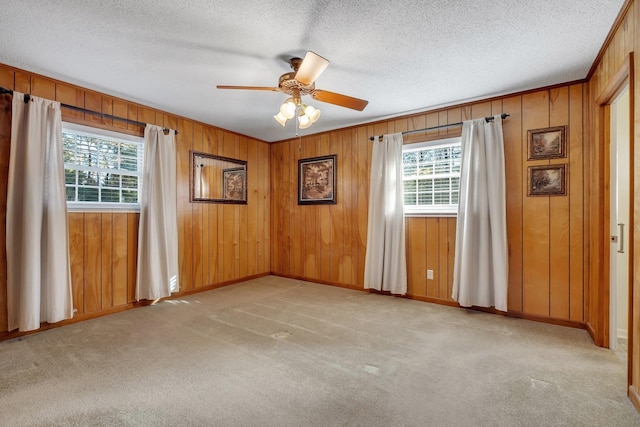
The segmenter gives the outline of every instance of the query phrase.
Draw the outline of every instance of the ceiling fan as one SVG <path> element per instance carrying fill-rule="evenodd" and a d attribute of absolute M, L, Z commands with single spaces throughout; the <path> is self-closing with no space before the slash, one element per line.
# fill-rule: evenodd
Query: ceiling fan
<path fill-rule="evenodd" d="M 361 111 L 367 106 L 368 101 L 333 92 L 317 89 L 315 87 L 315 81 L 329 64 L 329 61 L 309 50 L 303 59 L 295 57 L 288 60 L 293 71 L 280 75 L 278 87 L 243 86 L 216 85 L 218 89 L 264 90 L 281 92 L 290 95 L 291 98 L 286 101 L 281 110 L 284 112 L 285 104 L 291 105 L 300 110 L 301 116 L 304 109 L 310 108 L 302 104 L 301 97 L 307 95 L 319 101 Z M 294 113 L 290 117 L 285 113 L 285 117 L 279 118 L 274 116 L 278 122 L 284 126 L 286 119 L 291 118 Z M 315 119 L 319 116 L 319 111 L 315 110 L 316 114 Z"/>

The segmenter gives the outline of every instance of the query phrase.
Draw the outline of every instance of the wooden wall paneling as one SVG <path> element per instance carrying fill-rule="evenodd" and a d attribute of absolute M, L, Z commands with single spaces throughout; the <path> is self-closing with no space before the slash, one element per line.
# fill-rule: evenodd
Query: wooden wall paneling
<path fill-rule="evenodd" d="M 488 102 L 483 102 L 471 105 L 471 119 L 477 119 L 486 117 L 492 115 L 492 105 L 490 101 L 486 101 Z"/>
<path fill-rule="evenodd" d="M 98 113 L 102 113 L 102 109 L 103 105 L 102 100 L 102 96 L 98 93 L 90 91 L 86 91 L 84 94 L 84 108 Z M 100 125 L 103 123 L 101 116 L 89 113 L 84 113 L 84 120 L 88 122 L 95 123 Z"/>
<path fill-rule="evenodd" d="M 127 103 L 127 114 L 125 118 L 129 120 L 136 121 L 138 121 L 138 109 L 137 105 L 131 103 Z M 144 127 L 143 127 L 136 125 L 130 123 L 130 124 L 127 125 L 127 129 L 131 131 L 134 131 L 139 132 L 144 130 Z"/>
<path fill-rule="evenodd" d="M 306 227 L 305 234 L 304 251 L 305 255 L 304 262 L 304 276 L 313 279 L 318 279 L 319 277 L 317 258 L 319 248 L 317 246 L 313 225 L 317 223 L 317 211 L 313 205 L 306 205 L 303 207 Z M 315 143 L 316 137 L 308 138 L 304 146 L 305 158 L 315 157 L 319 155 Z M 272 258 L 277 256 L 274 249 L 272 252 Z M 271 212 L 271 216 L 277 214 L 277 212 Z M 278 198 L 277 193 L 274 192 L 275 197 Z"/>
<path fill-rule="evenodd" d="M 118 99 L 112 99 L 112 115 L 117 117 L 124 118 L 128 118 L 129 109 L 126 102 Z M 128 129 L 128 126 L 126 122 L 119 120 L 114 120 L 110 123 L 112 123 L 113 128 Z"/>
<path fill-rule="evenodd" d="M 237 250 L 239 257 L 237 278 L 247 277 L 248 267 L 248 229 L 249 217 L 248 213 L 249 205 L 237 205 L 236 210 L 238 213 L 238 222 L 239 232 Z M 248 138 L 243 136 L 239 138 L 238 145 L 238 158 L 246 161 L 248 158 Z"/>
<path fill-rule="evenodd" d="M 115 115 L 113 105 L 113 99 L 109 97 L 105 96 L 101 96 L 101 103 L 102 105 L 101 112 L 108 115 Z M 113 119 L 104 117 L 101 120 L 102 125 L 113 127 Z"/>
<path fill-rule="evenodd" d="M 549 197 L 533 196 L 527 196 L 527 180 L 523 178 L 523 193 L 525 197 L 523 203 L 523 308 L 524 312 L 544 316 L 549 316 Z M 523 108 L 527 113 L 523 118 L 523 140 L 526 141 L 528 129 L 549 127 L 549 96 L 548 91 L 538 91 L 522 96 Z M 534 163 L 527 160 L 527 156 L 523 156 L 524 161 L 523 170 Z M 539 160 L 536 164 L 540 164 Z"/>
<path fill-rule="evenodd" d="M 442 299 L 446 299 L 448 294 L 448 283 L 450 279 L 448 273 L 448 221 L 446 217 L 438 218 L 438 298 Z"/>
<path fill-rule="evenodd" d="M 163 115 L 157 113 L 153 110 L 149 108 L 138 106 L 137 109 L 137 120 L 143 123 L 154 125 L 161 126 L 157 119 L 157 115 L 162 116 Z M 161 116 L 160 121 L 163 121 Z"/>
<path fill-rule="evenodd" d="M 523 158 L 526 159 L 526 140 L 522 136 L 526 134 L 522 128 L 522 100 L 521 95 L 504 99 L 503 108 L 510 116 L 503 123 L 503 134 L 505 150 L 505 160 L 507 227 L 509 258 L 508 309 L 521 312 L 523 308 L 523 227 L 523 180 L 527 179 Z"/>
<path fill-rule="evenodd" d="M 344 183 L 348 178 L 345 174 L 345 167 L 346 159 L 343 152 L 342 131 L 329 132 L 329 154 L 337 154 L 337 169 L 336 196 L 337 204 L 329 206 L 331 228 L 332 232 L 331 257 L 330 265 L 331 269 L 330 281 L 334 283 L 349 283 L 345 281 L 344 272 L 345 253 L 344 246 L 344 212 L 345 202 Z"/>
<path fill-rule="evenodd" d="M 295 187 L 293 183 L 292 174 L 294 167 L 292 163 L 293 156 L 292 153 L 292 147 L 293 141 L 289 141 L 284 143 L 282 147 L 283 164 L 282 165 L 279 179 L 281 184 L 280 189 L 279 205 L 280 215 L 279 227 L 281 231 L 279 249 L 281 252 L 279 269 L 281 273 L 286 275 L 290 274 L 291 256 L 291 218 L 292 214 L 291 209 L 291 194 Z"/>
<path fill-rule="evenodd" d="M 7 277 L 7 262 L 6 258 L 7 254 L 6 249 L 6 204 L 0 202 L 0 283 L 0 332 L 7 331 L 8 327 L 7 298 L 8 300 L 7 291 L 8 284 Z"/>
<path fill-rule="evenodd" d="M 300 277 L 304 276 L 304 240 L 305 234 L 304 211 L 305 206 L 298 204 L 298 163 L 299 159 L 303 158 L 302 147 L 302 139 L 292 142 L 293 148 L 291 151 L 291 168 L 289 174 L 289 189 L 287 193 L 283 195 L 289 202 L 291 209 L 291 214 L 290 218 L 291 230 L 290 242 L 291 248 L 291 262 L 290 273 L 294 276 Z"/>
<path fill-rule="evenodd" d="M 85 313 L 91 313 L 100 310 L 102 306 L 101 299 L 102 294 L 101 283 L 102 276 L 101 269 L 102 248 L 101 247 L 102 240 L 101 233 L 102 213 L 84 213 L 84 220 L 84 301 Z"/>
<path fill-rule="evenodd" d="M 569 319 L 569 230 L 570 226 L 569 195 L 549 197 L 549 213 L 550 217 L 549 230 L 549 313 L 551 317 Z M 569 93 L 568 86 L 549 90 L 550 103 L 549 108 L 549 126 L 555 126 L 569 125 Z M 552 164 L 566 164 L 569 158 L 553 159 Z M 567 168 L 566 185 L 569 185 L 571 181 L 572 171 Z M 565 149 L 570 150 L 568 141 Z M 568 132 L 565 137 L 569 138 Z M 567 132 L 571 131 L 567 127 Z"/>
<path fill-rule="evenodd" d="M 431 128 L 439 126 L 439 114 L 436 112 L 426 114 L 426 128 Z M 437 139 L 440 133 L 440 129 L 434 129 L 426 132 L 426 139 Z"/>
<path fill-rule="evenodd" d="M 56 84 L 53 80 L 37 76 L 33 76 L 30 80 L 30 92 L 32 95 L 40 97 L 45 99 L 54 100 L 58 101 L 57 97 L 57 93 Z M 63 110 L 64 115 L 68 114 L 68 110 Z M 16 73 L 16 81 L 17 79 L 18 73 Z"/>
<path fill-rule="evenodd" d="M 101 256 L 100 261 L 101 279 L 100 277 L 101 289 L 101 305 L 100 309 L 105 309 L 113 306 L 113 271 L 112 266 L 114 265 L 113 258 L 113 213 L 104 212 L 101 216 L 101 235 L 100 248 Z"/>
<path fill-rule="evenodd" d="M 352 286 L 354 285 L 353 274 L 353 248 L 351 244 L 351 240 L 353 233 L 353 223 L 350 217 L 354 207 L 352 195 L 353 173 L 352 165 L 353 155 L 351 133 L 348 129 L 340 132 L 341 146 L 341 159 L 338 164 L 339 168 L 338 172 L 342 175 L 337 179 L 341 184 L 338 195 L 341 206 L 340 216 L 337 220 L 340 224 L 340 231 L 336 231 L 337 236 L 342 240 L 342 258 L 340 264 L 340 278 L 343 283 Z"/>
<path fill-rule="evenodd" d="M 4 88 L 10 90 L 14 90 L 15 74 L 13 70 L 0 66 L 0 86 Z"/>
<path fill-rule="evenodd" d="M 462 121 L 462 109 L 459 107 L 455 108 L 451 108 L 447 110 L 447 124 L 458 123 Z M 460 135 L 462 126 L 458 125 L 459 126 L 453 126 L 447 127 L 447 135 L 450 136 L 456 135 Z"/>
<path fill-rule="evenodd" d="M 169 125 L 170 116 L 165 115 L 164 121 L 166 128 L 175 129 L 179 132 L 176 138 L 177 160 L 177 191 L 178 243 L 179 271 L 179 286 L 181 291 L 190 290 L 194 288 L 194 237 L 192 219 L 192 205 L 189 200 L 190 184 L 190 163 L 189 152 L 193 147 L 193 122 L 182 119 L 175 121 L 173 125 Z"/>
<path fill-rule="evenodd" d="M 349 135 L 349 144 L 348 148 L 351 158 L 350 202 L 351 207 L 348 211 L 348 215 L 346 219 L 351 228 L 348 247 L 351 249 L 351 262 L 352 266 L 351 279 L 351 284 L 355 287 L 362 287 L 363 283 L 359 278 L 360 249 L 359 246 L 359 225 L 358 221 L 359 215 L 359 182 L 358 175 L 359 169 L 358 164 L 358 133 L 357 129 L 351 129 L 347 131 Z"/>
<path fill-rule="evenodd" d="M 258 176 L 259 172 L 258 161 L 258 146 L 259 142 L 254 141 L 248 145 L 247 160 L 247 200 L 248 204 L 247 233 L 247 251 L 248 255 L 247 264 L 247 274 L 251 276 L 255 275 L 259 272 L 257 255 L 258 251 L 258 208 L 260 203 L 258 185 Z"/>
<path fill-rule="evenodd" d="M 25 94 L 32 93 L 31 76 L 30 74 L 20 71 L 16 71 L 14 81 L 14 90 Z M 47 99 L 53 99 L 55 96 L 55 90 L 54 93 Z M 46 96 L 40 95 L 36 95 L 44 97 Z"/>
<path fill-rule="evenodd" d="M 315 206 L 318 213 L 318 218 L 317 243 L 317 247 L 319 251 L 317 259 L 319 266 L 321 280 L 330 281 L 331 275 L 331 260 L 333 253 L 334 236 L 331 218 L 331 210 L 335 205 L 320 205 Z M 328 135 L 327 133 L 320 135 L 318 148 L 320 155 L 326 155 L 331 154 Z"/>
<path fill-rule="evenodd" d="M 259 180 L 260 207 L 259 208 L 259 224 L 265 224 L 261 228 L 262 232 L 260 237 L 261 241 L 258 247 L 259 253 L 259 263 L 262 267 L 260 272 L 270 272 L 270 258 L 273 254 L 270 245 L 271 234 L 270 221 L 271 215 L 269 207 L 269 202 L 271 198 L 269 179 L 271 167 L 269 162 L 261 161 L 260 168 L 262 179 Z M 265 143 L 261 143 L 259 147 L 259 159 L 269 159 L 270 144 Z"/>
<path fill-rule="evenodd" d="M 222 220 L 221 218 L 222 231 L 219 227 L 219 238 L 222 237 L 221 258 L 223 262 L 222 275 L 223 282 L 230 281 L 235 278 L 236 264 L 236 246 L 235 209 L 233 205 L 222 205 Z M 234 157 L 235 153 L 236 135 L 224 132 L 220 148 L 222 151 L 220 154 L 226 157 Z"/>
<path fill-rule="evenodd" d="M 422 129 L 427 128 L 426 115 L 422 114 L 420 115 L 407 118 L 407 131 Z M 426 140 L 426 132 L 415 132 L 407 135 L 403 137 L 403 144 L 409 144 Z"/>
<path fill-rule="evenodd" d="M 424 269 L 422 273 L 426 276 L 427 270 L 433 270 L 433 280 L 426 280 L 427 287 L 426 294 L 428 297 L 435 298 L 439 298 L 439 225 L 439 218 L 435 217 L 428 217 L 426 220 L 426 269 Z"/>
<path fill-rule="evenodd" d="M 60 83 L 56 83 L 55 86 L 55 100 L 63 104 L 84 108 L 85 104 L 84 91 L 76 87 Z M 65 117 L 70 118 L 84 119 L 85 114 L 81 112 L 63 107 Z"/>
<path fill-rule="evenodd" d="M 139 213 L 127 213 L 127 237 L 126 241 L 127 245 L 127 302 L 131 303 L 135 301 L 135 295 L 137 276 L 137 248 L 138 240 L 137 240 L 139 228 Z"/>
<path fill-rule="evenodd" d="M 427 296 L 427 283 L 426 274 L 428 259 L 426 244 L 427 240 L 427 235 L 426 218 L 422 217 L 410 217 L 405 220 L 407 225 L 406 232 L 406 252 L 408 268 L 407 274 L 408 284 L 408 293 L 413 296 Z"/>
<path fill-rule="evenodd" d="M 585 227 L 584 190 L 583 183 L 584 166 L 583 113 L 583 84 L 569 87 L 569 117 L 567 141 L 569 179 L 567 184 L 569 201 L 569 319 L 577 321 L 584 321 L 583 313 L 584 295 L 584 264 L 585 258 L 584 253 L 585 241 L 584 237 Z"/>
<path fill-rule="evenodd" d="M 273 234 L 271 241 L 273 255 L 271 258 L 271 271 L 281 275 L 281 255 L 278 249 L 282 239 L 281 220 L 282 213 L 280 208 L 281 204 L 280 196 L 271 199 L 270 210 L 273 213 L 271 217 L 271 227 Z M 274 194 L 280 194 L 281 179 L 278 178 L 282 175 L 282 167 L 284 163 L 283 154 L 283 148 L 286 143 L 278 143 L 271 145 L 270 162 L 272 164 L 270 182 L 271 192 Z"/>
<path fill-rule="evenodd" d="M 438 112 L 438 126 L 442 126 L 447 124 L 449 123 L 448 118 L 448 112 L 447 110 L 443 110 Z M 447 127 L 443 127 L 439 129 L 438 130 L 438 136 L 441 138 L 446 138 L 448 134 L 448 130 L 449 131 Z"/>
<path fill-rule="evenodd" d="M 112 233 L 113 237 L 112 256 L 113 303 L 113 306 L 118 306 L 126 304 L 128 300 L 127 283 L 128 285 L 128 251 L 129 247 L 128 242 L 128 214 L 124 213 L 114 213 L 112 216 Z"/>
<path fill-rule="evenodd" d="M 357 139 L 356 143 L 357 151 L 356 157 L 357 161 L 357 191 L 358 195 L 357 202 L 357 235 L 358 257 L 357 279 L 359 284 L 364 284 L 364 275 L 366 252 L 367 233 L 368 221 L 369 186 L 370 174 L 370 166 L 371 158 L 369 154 L 373 143 L 369 138 L 374 132 L 368 133 L 368 127 L 357 127 Z"/>
<path fill-rule="evenodd" d="M 496 99 L 498 100 L 493 100 L 491 103 L 491 115 L 493 116 L 504 113 L 503 112 L 503 99 Z"/>
<path fill-rule="evenodd" d="M 447 220 L 447 248 L 448 258 L 447 267 L 448 275 L 447 290 L 446 299 L 453 302 L 452 294 L 454 267 L 455 250 L 456 232 L 457 218 L 452 217 L 448 217 Z"/>
<path fill-rule="evenodd" d="M 85 312 L 84 299 L 84 245 L 85 241 L 84 236 L 84 213 L 73 212 L 68 214 L 69 239 L 70 267 L 72 283 L 73 306 L 77 314 L 82 314 Z"/>
<path fill-rule="evenodd" d="M 205 250 L 205 240 L 203 235 L 205 231 L 204 216 L 205 204 L 201 203 L 190 203 L 189 200 L 190 187 L 187 194 L 181 201 L 191 207 L 192 237 L 192 266 L 193 288 L 200 288 L 204 286 L 204 266 L 207 262 L 204 258 Z M 192 130 L 192 150 L 203 152 L 203 128 L 201 124 L 195 123 L 187 127 Z M 188 172 L 190 181 L 191 172 L 190 169 Z M 188 134 L 184 137 L 189 138 Z"/>
<path fill-rule="evenodd" d="M 634 80 L 633 84 L 634 102 L 634 155 L 633 159 L 634 169 L 634 242 L 633 280 L 630 298 L 633 309 L 631 323 L 633 334 L 629 342 L 632 356 L 631 361 L 631 382 L 636 393 L 640 390 L 640 202 L 640 87 L 640 1 L 636 0 L 632 8 L 634 17 L 629 21 L 633 23 L 633 32 L 630 38 L 634 40 Z M 640 410 L 638 403 L 633 404 Z"/>

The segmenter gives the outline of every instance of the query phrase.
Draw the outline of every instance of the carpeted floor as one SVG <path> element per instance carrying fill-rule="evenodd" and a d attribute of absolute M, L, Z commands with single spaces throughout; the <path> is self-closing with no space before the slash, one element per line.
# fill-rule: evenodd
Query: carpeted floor
<path fill-rule="evenodd" d="M 585 331 L 270 276 L 227 287 L 52 330 L 0 343 L 0 426 L 481 426 L 640 426 L 640 416 L 625 395 L 627 370 L 613 351 L 595 347 Z"/>

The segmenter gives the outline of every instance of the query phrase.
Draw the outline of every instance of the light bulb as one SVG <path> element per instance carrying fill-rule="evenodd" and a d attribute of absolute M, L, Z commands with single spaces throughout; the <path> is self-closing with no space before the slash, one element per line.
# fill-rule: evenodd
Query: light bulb
<path fill-rule="evenodd" d="M 279 113 L 273 116 L 276 121 L 284 127 L 286 123 L 287 119 L 282 113 L 283 112 L 279 112 Z"/>
<path fill-rule="evenodd" d="M 318 119 L 319 118 L 321 113 L 320 110 L 313 108 L 315 107 L 310 106 L 306 106 L 305 111 L 306 116 L 308 116 L 311 122 L 311 123 L 315 123 Z"/>
<path fill-rule="evenodd" d="M 294 103 L 292 98 L 289 98 L 282 104 L 280 108 L 280 112 L 286 119 L 290 119 L 295 115 L 296 107 L 295 103 Z"/>
<path fill-rule="evenodd" d="M 299 123 L 299 127 L 302 129 L 308 128 L 312 123 L 308 116 L 305 114 L 306 115 L 301 115 L 298 117 Z"/>

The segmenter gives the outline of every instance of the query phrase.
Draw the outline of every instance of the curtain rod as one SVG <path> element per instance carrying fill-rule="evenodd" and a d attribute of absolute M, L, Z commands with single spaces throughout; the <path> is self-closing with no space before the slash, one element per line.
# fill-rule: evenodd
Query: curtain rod
<path fill-rule="evenodd" d="M 102 118 L 106 118 L 120 121 L 137 126 L 146 127 L 146 123 L 141 122 L 108 114 L 104 113 L 98 112 L 84 108 L 66 104 L 62 103 L 60 105 L 65 108 L 80 112 L 87 113 L 98 116 Z M 3 87 L 0 87 L 0 94 L 8 94 L 13 95 L 14 90 L 7 89 Z M 29 94 L 24 94 L 24 102 L 26 103 L 30 101 L 31 95 Z M 163 131 L 168 132 L 171 130 L 167 128 L 163 128 Z M 175 134 L 178 135 L 178 131 L 176 129 Z"/>
<path fill-rule="evenodd" d="M 421 132 L 449 127 L 462 125 L 464 122 L 458 122 L 456 123 L 442 125 L 426 128 L 407 131 L 402 132 L 403 135 L 414 133 Z M 485 117 L 486 122 L 490 122 L 494 120 L 494 116 Z M 510 115 L 506 113 L 502 113 L 500 118 L 504 119 Z M 372 135 L 369 139 L 372 141 L 376 138 Z M 380 135 L 379 138 L 383 138 Z"/>

